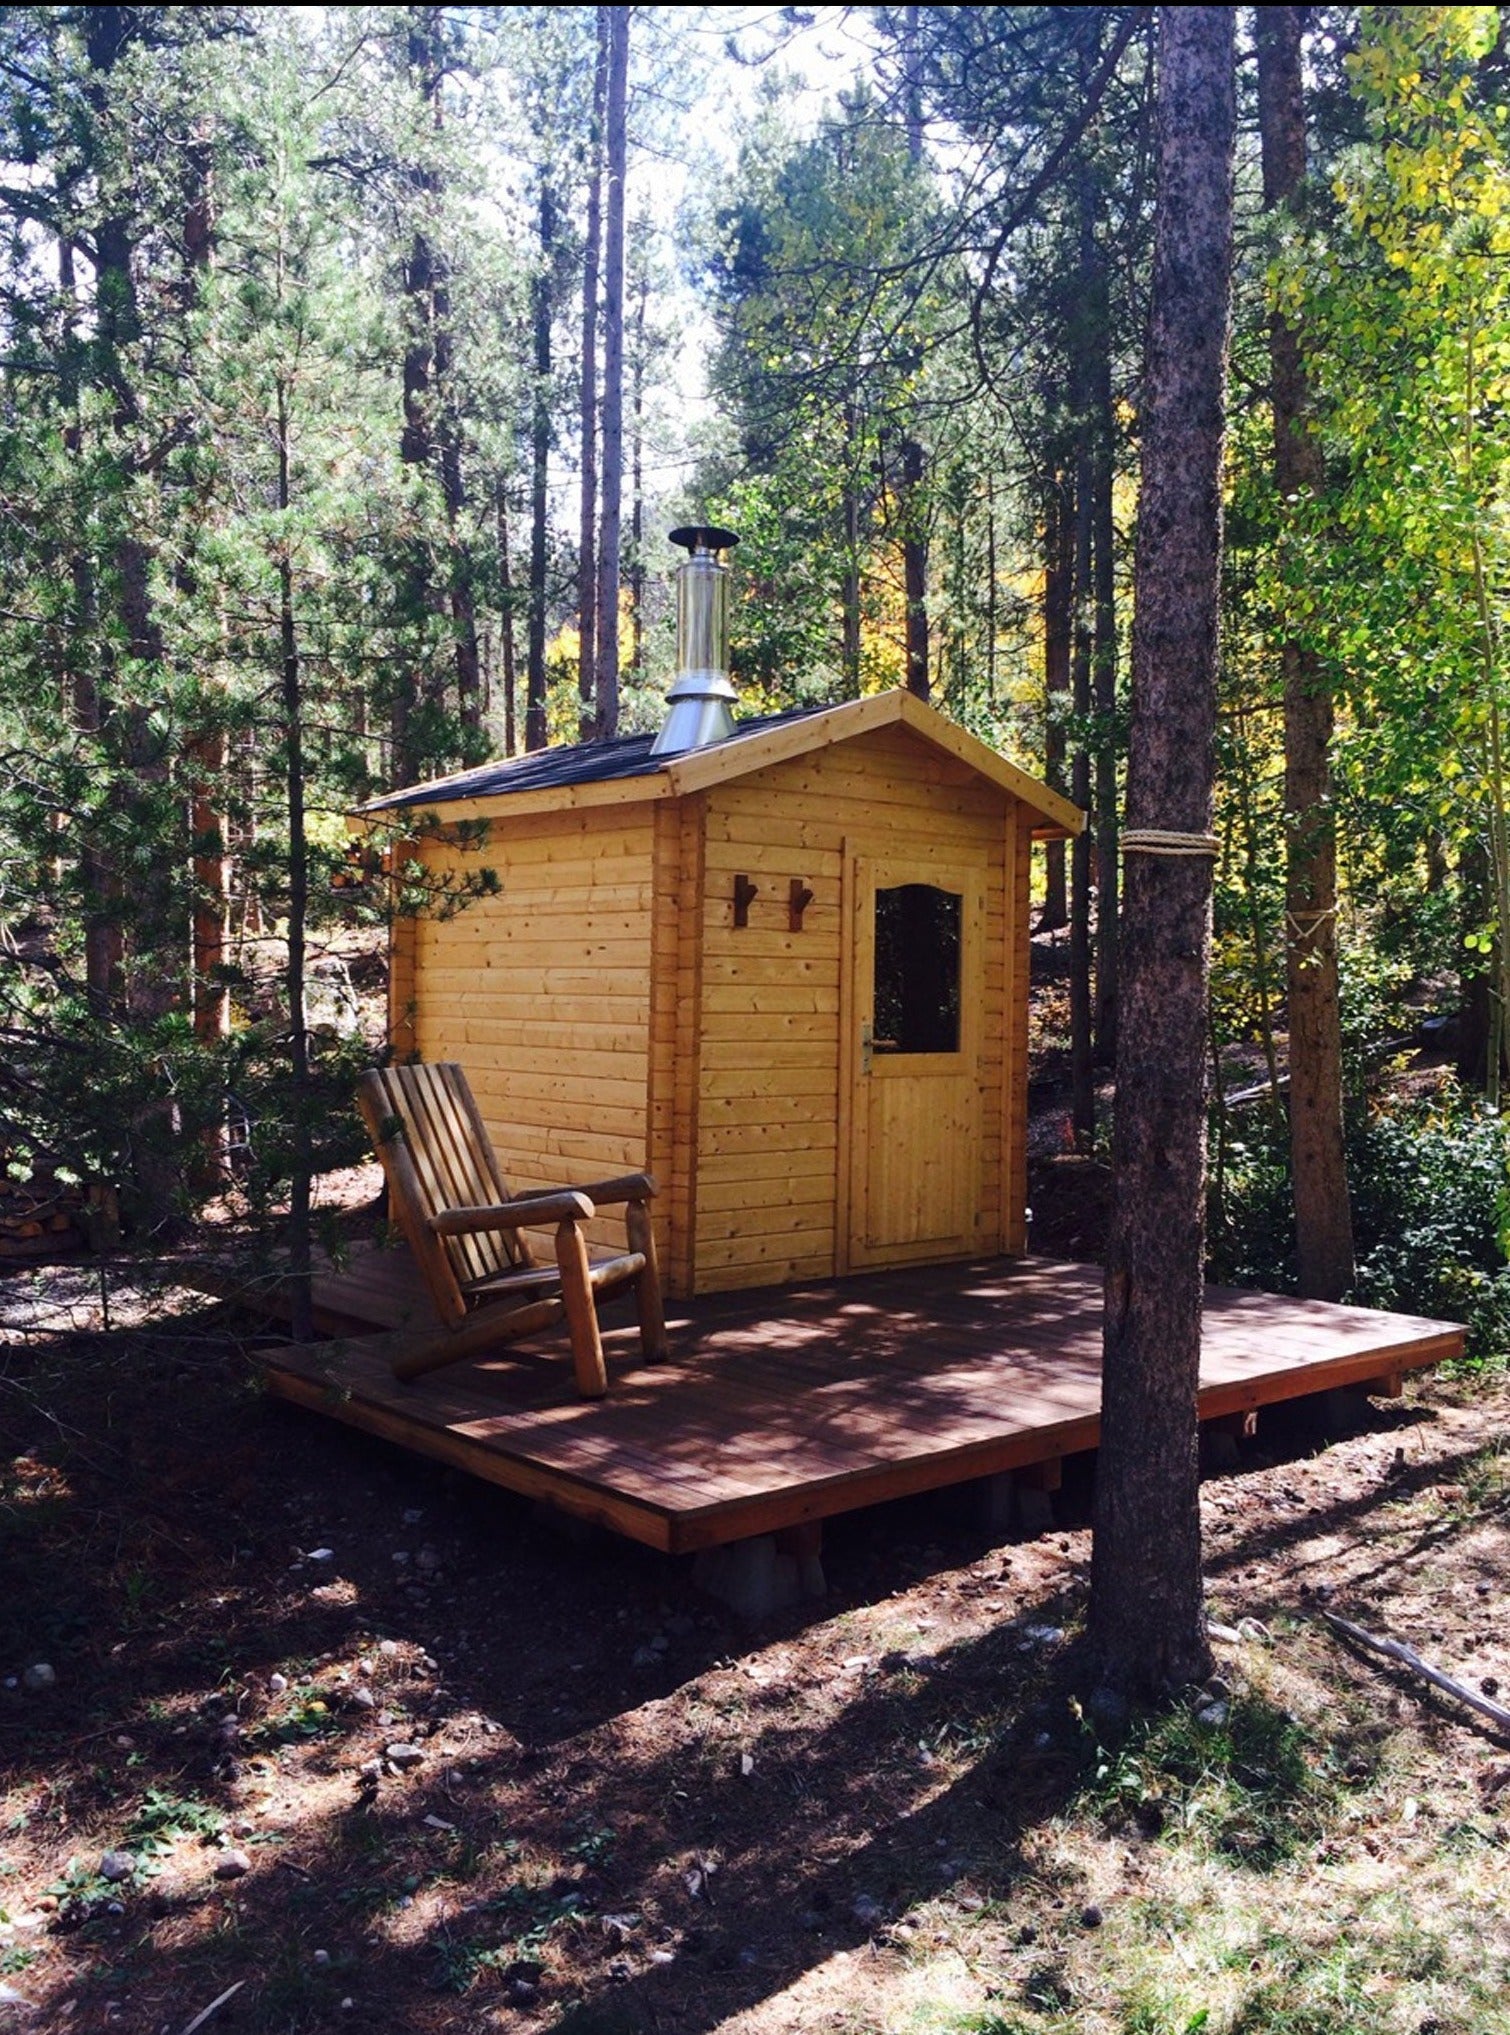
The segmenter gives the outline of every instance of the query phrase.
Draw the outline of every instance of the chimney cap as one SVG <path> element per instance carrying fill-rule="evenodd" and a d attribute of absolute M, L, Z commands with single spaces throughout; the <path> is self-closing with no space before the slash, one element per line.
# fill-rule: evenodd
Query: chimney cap
<path fill-rule="evenodd" d="M 740 540 L 736 534 L 716 526 L 683 526 L 669 532 L 669 539 L 673 544 L 685 547 L 693 557 L 700 552 L 715 554 L 731 550 Z"/>

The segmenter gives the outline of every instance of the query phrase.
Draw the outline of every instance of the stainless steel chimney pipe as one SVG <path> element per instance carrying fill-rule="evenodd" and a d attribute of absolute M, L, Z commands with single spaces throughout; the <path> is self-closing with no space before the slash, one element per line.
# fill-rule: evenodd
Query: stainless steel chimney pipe
<path fill-rule="evenodd" d="M 690 552 L 677 571 L 677 674 L 667 696 L 670 712 L 650 752 L 655 757 L 675 755 L 724 740 L 735 732 L 733 713 L 736 692 L 729 675 L 729 570 L 720 557 L 739 541 L 734 533 L 711 526 L 688 526 L 671 531 L 670 540 Z"/>

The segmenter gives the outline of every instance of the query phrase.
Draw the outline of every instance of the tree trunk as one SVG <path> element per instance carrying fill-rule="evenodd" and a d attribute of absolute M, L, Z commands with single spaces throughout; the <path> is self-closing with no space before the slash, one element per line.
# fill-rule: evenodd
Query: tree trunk
<path fill-rule="evenodd" d="M 851 398 L 844 403 L 845 459 L 842 506 L 844 571 L 841 592 L 841 662 L 845 698 L 859 698 L 861 691 L 862 619 L 861 608 L 860 531 L 860 498 L 855 446 L 857 423 L 855 404 Z"/>
<path fill-rule="evenodd" d="M 928 543 L 925 489 L 928 456 L 910 424 L 902 441 L 900 494 L 906 638 L 906 689 L 925 701 L 929 696 L 929 624 L 927 604 Z M 921 166 L 923 154 L 923 129 L 921 84 L 916 57 L 920 9 L 912 4 L 905 9 L 907 49 L 906 115 L 909 156 L 915 166 Z"/>
<path fill-rule="evenodd" d="M 539 269 L 535 280 L 533 309 L 535 382 L 533 394 L 530 573 L 525 747 L 529 752 L 545 747 L 547 742 L 545 657 L 548 593 L 548 477 L 552 415 L 551 390 L 556 222 L 554 194 L 547 177 L 542 176 L 538 211 Z"/>
<path fill-rule="evenodd" d="M 1114 1213 L 1106 1264 L 1102 1428 L 1096 1495 L 1089 1635 L 1103 1685 L 1121 1696 L 1154 1697 L 1203 1679 L 1212 1664 L 1202 1596 L 1197 1402 L 1203 1274 L 1207 1051 L 1212 855 L 1148 851 L 1138 833 L 1173 833 L 1208 840 L 1211 825 L 1222 509 L 1221 481 L 1232 244 L 1232 172 L 1235 120 L 1233 9 L 1201 6 L 1158 10 L 1158 197 L 1144 414 L 1135 596 L 1121 1023 L 1117 1064 Z"/>
<path fill-rule="evenodd" d="M 583 264 L 580 412 L 580 501 L 578 598 L 579 638 L 578 695 L 579 740 L 590 740 L 595 726 L 596 648 L 598 585 L 598 423 L 597 344 L 602 233 L 602 156 L 610 36 L 609 7 L 599 6 L 596 11 L 597 38 Z"/>
<path fill-rule="evenodd" d="M 1093 367 L 1093 451 L 1091 472 L 1094 567 L 1093 695 L 1097 727 L 1094 797 L 1097 881 L 1095 1055 L 1098 1064 L 1115 1066 L 1120 965 L 1120 898 L 1117 697 L 1118 644 L 1115 597 L 1114 434 L 1110 325 L 1105 258 L 1098 243 L 1095 247 L 1095 285 L 1100 337 Z"/>
<path fill-rule="evenodd" d="M 289 532 L 284 528 L 279 555 L 281 685 L 286 761 L 286 788 L 289 834 L 286 992 L 290 1032 L 291 1181 L 288 1226 L 288 1280 L 292 1336 L 297 1343 L 312 1337 L 310 1212 L 313 1169 L 309 1050 L 305 990 L 305 953 L 308 889 L 301 676 L 295 614 Z M 290 480 L 291 448 L 287 389 L 280 380 L 278 391 L 278 505 L 286 523 L 291 504 Z"/>
<path fill-rule="evenodd" d="M 1045 779 L 1052 789 L 1066 794 L 1064 712 L 1071 681 L 1071 617 L 1072 558 L 1069 551 L 1070 524 L 1061 475 L 1052 475 L 1045 501 L 1043 607 L 1045 708 Z M 1059 930 L 1068 923 L 1065 846 L 1061 841 L 1047 844 L 1045 898 L 1038 929 Z"/>
<path fill-rule="evenodd" d="M 1336 930 L 1336 844 L 1329 761 L 1333 724 L 1333 696 L 1316 651 L 1296 637 L 1282 644 L 1287 835 L 1286 922 L 1286 987 L 1289 1037 L 1290 1137 L 1301 1294 L 1337 1301 L 1354 1283 L 1354 1252 L 1343 1134 L 1340 1010 Z M 1294 206 L 1306 174 L 1306 141 L 1302 73 L 1303 7 L 1273 6 L 1255 10 L 1264 197 L 1267 209 Z M 1300 334 L 1277 312 L 1269 322 L 1276 488 L 1282 504 L 1317 498 L 1324 480 L 1320 447 L 1307 430 L 1308 387 Z"/>
<path fill-rule="evenodd" d="M 501 479 L 496 486 L 496 525 L 498 562 L 500 578 L 500 625 L 504 702 L 504 754 L 510 758 L 517 753 L 517 661 L 515 619 L 515 589 L 512 572 L 508 518 L 507 483 Z"/>
<path fill-rule="evenodd" d="M 631 669 L 637 681 L 643 675 L 645 622 L 644 493 L 643 477 L 646 320 L 649 283 L 648 267 L 641 265 L 635 282 L 634 346 L 632 355 L 631 536 L 628 580 L 632 633 Z"/>
<path fill-rule="evenodd" d="M 604 331 L 604 380 L 602 410 L 602 497 L 599 554 L 596 705 L 596 732 L 601 739 L 617 733 L 619 713 L 619 612 L 623 442 L 625 176 L 627 164 L 627 81 L 631 8 L 625 6 L 610 7 L 606 123 L 606 174 L 603 297 Z"/>
<path fill-rule="evenodd" d="M 1078 732 L 1071 756 L 1071 797 L 1082 812 L 1088 812 L 1091 794 L 1091 757 L 1086 743 L 1091 704 L 1093 630 L 1091 579 L 1093 538 L 1090 430 L 1088 414 L 1082 409 L 1079 419 L 1075 479 L 1071 695 Z M 1093 1006 L 1091 976 L 1091 831 L 1088 825 L 1071 845 L 1069 976 L 1071 1048 L 1071 1114 L 1078 1149 L 1091 1150 L 1096 1127 L 1093 1058 Z M 1084 392 L 1083 358 L 1076 375 Z M 1084 332 L 1077 334 L 1077 347 L 1085 346 Z"/>
<path fill-rule="evenodd" d="M 1482 954 L 1463 946 L 1459 970 L 1459 1008 L 1456 1070 L 1461 1080 L 1483 1092 L 1488 1086 L 1494 983 L 1498 976 L 1498 957 Z M 1474 834 L 1464 843 L 1458 860 L 1459 902 L 1462 935 L 1478 934 L 1486 923 L 1493 924 L 1491 865 L 1487 842 L 1482 834 Z"/>

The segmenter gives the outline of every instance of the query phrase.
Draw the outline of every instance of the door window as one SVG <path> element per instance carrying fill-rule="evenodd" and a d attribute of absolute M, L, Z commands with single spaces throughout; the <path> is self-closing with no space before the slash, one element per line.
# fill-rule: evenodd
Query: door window
<path fill-rule="evenodd" d="M 960 1049 L 960 998 L 962 899 L 959 894 L 927 884 L 913 883 L 875 890 L 874 993 L 874 1051 L 881 1054 L 917 1054 L 954 1053 Z"/>

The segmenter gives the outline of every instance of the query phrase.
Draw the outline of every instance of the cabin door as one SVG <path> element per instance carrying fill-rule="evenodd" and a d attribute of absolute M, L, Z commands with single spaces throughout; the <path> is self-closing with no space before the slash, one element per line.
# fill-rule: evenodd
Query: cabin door
<path fill-rule="evenodd" d="M 968 1255 L 976 1248 L 981 1153 L 979 1067 L 982 1025 L 985 878 L 982 870 L 924 860 L 856 857 L 851 864 L 848 1008 L 851 1021 L 847 1262 L 849 1270 Z"/>

